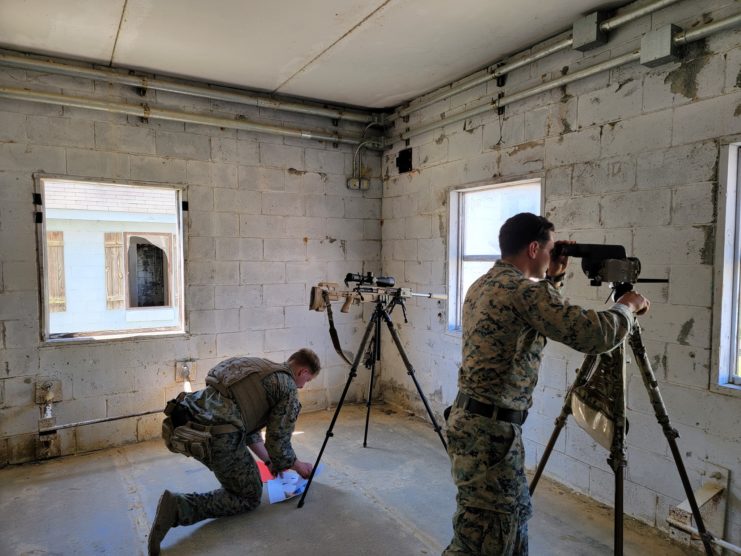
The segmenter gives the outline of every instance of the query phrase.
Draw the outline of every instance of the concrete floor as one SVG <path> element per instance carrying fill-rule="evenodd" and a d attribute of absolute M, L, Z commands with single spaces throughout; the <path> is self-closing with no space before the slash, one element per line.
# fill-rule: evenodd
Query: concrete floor
<path fill-rule="evenodd" d="M 303 508 L 297 510 L 296 499 L 272 506 L 265 501 L 255 512 L 172 529 L 163 542 L 163 555 L 241 554 L 297 556 L 326 555 L 413 555 L 440 554 L 450 539 L 455 490 L 449 475 L 449 463 L 438 437 L 427 423 L 381 406 L 373 406 L 367 449 L 362 447 L 365 407 L 345 405 L 323 456 L 324 472 L 312 485 Z M 168 452 L 160 441 L 150 442 L 0 470 L 0 555 L 146 554 L 146 539 L 159 496 L 164 488 L 176 491 L 207 491 L 218 486 L 210 471 L 191 459 Z M 612 518 L 610 510 L 544 480 L 540 484 L 534 500 L 536 513 L 530 524 L 530 555 L 612 555 Z M 629 519 L 625 533 L 625 555 L 678 555 L 695 553 L 667 541 L 650 528 Z M 333 413 L 317 412 L 301 416 L 293 443 L 301 459 L 314 461 Z"/>

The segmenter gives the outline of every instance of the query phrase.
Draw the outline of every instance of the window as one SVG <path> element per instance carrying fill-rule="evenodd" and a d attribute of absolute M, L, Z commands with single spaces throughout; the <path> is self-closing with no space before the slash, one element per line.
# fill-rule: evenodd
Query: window
<path fill-rule="evenodd" d="M 729 145 L 723 148 L 720 169 L 721 193 L 718 200 L 718 214 L 715 263 L 716 273 L 714 303 L 714 330 L 713 361 L 712 365 L 714 376 L 711 387 L 716 385 L 728 387 L 741 386 L 741 249 L 741 143 Z"/>
<path fill-rule="evenodd" d="M 498 237 L 499 230 L 506 219 L 521 212 L 541 213 L 541 180 L 528 180 L 454 191 L 450 192 L 449 282 L 449 330 L 460 330 L 462 304 L 468 289 L 475 280 L 486 272 L 500 256 Z"/>
<path fill-rule="evenodd" d="M 44 338 L 51 340 L 70 338 L 104 338 L 132 335 L 169 333 L 183 331 L 183 241 L 180 190 L 174 188 L 110 184 L 41 178 L 43 216 L 42 266 L 44 274 Z"/>

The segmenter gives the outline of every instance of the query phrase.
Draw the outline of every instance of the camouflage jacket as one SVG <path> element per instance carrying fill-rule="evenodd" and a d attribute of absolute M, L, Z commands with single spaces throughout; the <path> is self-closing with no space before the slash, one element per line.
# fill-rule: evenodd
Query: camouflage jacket
<path fill-rule="evenodd" d="M 277 372 L 263 378 L 263 385 L 267 394 L 270 407 L 265 437 L 265 445 L 271 460 L 271 468 L 276 471 L 281 471 L 290 467 L 294 463 L 296 456 L 291 444 L 291 439 L 301 407 L 298 397 L 298 390 L 293 378 L 285 373 Z M 231 424 L 241 429 L 244 429 L 240 409 L 235 402 L 222 396 L 210 386 L 186 396 L 182 402 L 190 411 L 198 423 L 206 425 Z M 249 445 L 262 440 L 260 434 L 256 433 L 248 436 L 245 442 Z"/>
<path fill-rule="evenodd" d="M 565 344 L 581 352 L 597 354 L 611 350 L 624 341 L 634 322 L 634 315 L 625 305 L 616 304 L 608 310 L 600 311 L 588 310 L 568 303 L 549 280 L 533 281 L 525 277 L 517 267 L 504 261 L 498 261 L 489 271 L 474 282 L 467 293 L 463 307 L 462 365 L 460 371 L 458 385 L 460 391 L 480 401 L 515 410 L 523 410 L 532 406 L 532 393 L 536 383 L 546 337 Z"/>

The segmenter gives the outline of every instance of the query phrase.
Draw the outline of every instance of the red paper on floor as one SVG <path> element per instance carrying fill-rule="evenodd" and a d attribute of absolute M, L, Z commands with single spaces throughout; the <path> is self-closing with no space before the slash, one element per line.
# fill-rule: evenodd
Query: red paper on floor
<path fill-rule="evenodd" d="M 265 463 L 259 460 L 256 461 L 260 473 L 260 477 L 262 482 L 264 483 L 275 478 L 271 473 Z"/>

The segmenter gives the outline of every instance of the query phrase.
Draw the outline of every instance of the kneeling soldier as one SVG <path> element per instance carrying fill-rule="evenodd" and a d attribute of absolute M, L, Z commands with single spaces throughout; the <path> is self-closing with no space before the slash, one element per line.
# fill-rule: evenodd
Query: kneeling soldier
<path fill-rule="evenodd" d="M 262 486 L 259 471 L 250 451 L 266 463 L 274 474 L 291 468 L 307 479 L 312 471 L 312 464 L 298 460 L 291 446 L 291 436 L 301 408 L 296 392 L 319 374 L 320 360 L 313 351 L 303 348 L 291 355 L 286 363 L 275 363 L 265 359 L 244 357 L 225 360 L 210 370 L 206 379 L 207 388 L 190 394 L 183 393 L 167 405 L 162 437 L 170 450 L 196 458 L 213 472 L 223 488 L 206 493 L 175 493 L 165 490 L 159 501 L 148 542 L 149 555 L 159 555 L 161 542 L 171 527 L 193 524 L 205 519 L 231 515 L 255 509 L 261 502 Z M 266 441 L 261 440 L 260 430 L 266 426 Z"/>

